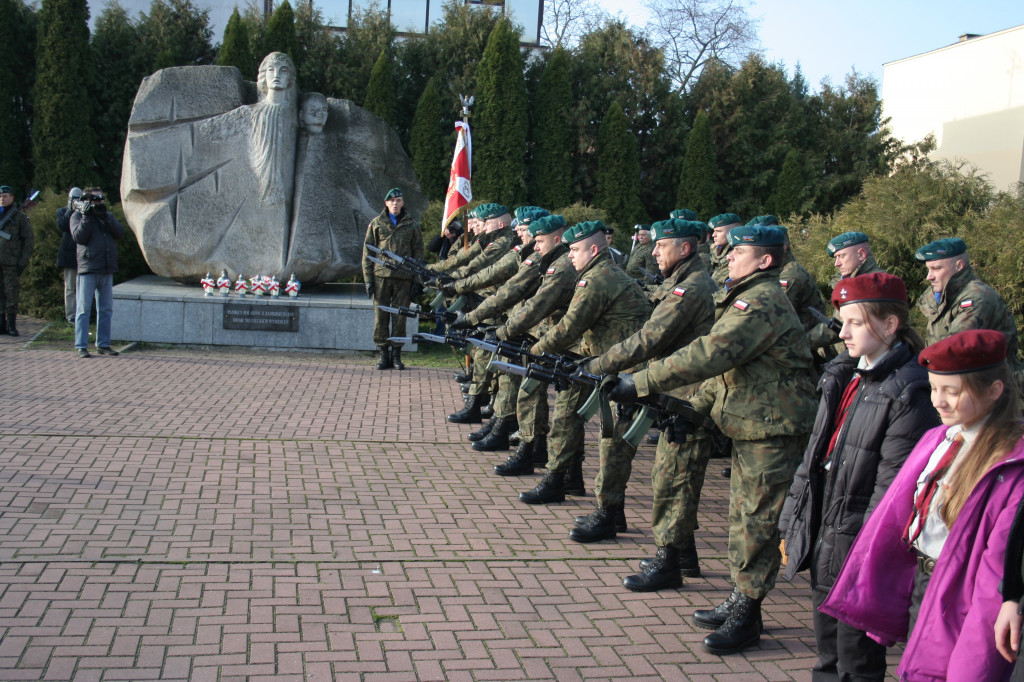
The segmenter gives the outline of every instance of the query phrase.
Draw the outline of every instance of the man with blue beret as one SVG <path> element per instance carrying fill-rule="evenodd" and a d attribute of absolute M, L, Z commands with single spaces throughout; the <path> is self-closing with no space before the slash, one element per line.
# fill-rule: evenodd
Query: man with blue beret
<path fill-rule="evenodd" d="M 621 381 L 608 395 L 612 400 L 627 401 L 703 382 L 691 403 L 698 412 L 710 416 L 733 443 L 729 517 L 729 558 L 734 589 L 725 601 L 713 609 L 695 611 L 694 622 L 700 627 L 716 630 L 704 639 L 704 650 L 719 655 L 738 652 L 758 642 L 762 630 L 761 601 L 773 586 L 781 563 L 778 525 L 781 509 L 811 429 L 817 408 L 811 354 L 803 327 L 778 281 L 779 265 L 784 255 L 785 233 L 775 226 L 734 227 L 728 234 L 732 249 L 728 257 L 730 278 L 725 289 L 715 294 L 716 320 L 710 332 L 662 360 L 651 361 L 646 368 Z"/>

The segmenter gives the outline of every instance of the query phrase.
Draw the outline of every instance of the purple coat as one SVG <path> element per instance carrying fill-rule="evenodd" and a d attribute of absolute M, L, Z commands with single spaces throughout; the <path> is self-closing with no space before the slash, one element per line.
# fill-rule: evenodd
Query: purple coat
<path fill-rule="evenodd" d="M 970 495 L 950 531 L 919 612 L 917 623 L 897 670 L 902 681 L 981 681 L 1008 679 L 1011 667 L 995 649 L 993 625 L 1002 602 L 999 588 L 1008 536 L 1016 508 L 1024 493 L 1024 439 L 1011 453 L 984 475 Z M 949 427 L 941 426 L 927 432 L 908 457 L 898 476 L 859 534 L 847 560 L 821 611 L 868 633 L 887 645 L 907 639 L 913 578 L 916 568 L 916 554 L 903 543 L 902 535 L 912 511 L 917 479 Z"/>

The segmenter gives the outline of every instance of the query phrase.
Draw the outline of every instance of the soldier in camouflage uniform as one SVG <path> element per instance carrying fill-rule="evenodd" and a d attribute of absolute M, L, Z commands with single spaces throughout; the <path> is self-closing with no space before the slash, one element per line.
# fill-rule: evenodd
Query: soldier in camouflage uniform
<path fill-rule="evenodd" d="M 533 353 L 558 353 L 566 351 L 581 338 L 580 350 L 585 355 L 598 355 L 639 329 L 650 313 L 650 305 L 637 283 L 612 261 L 607 249 L 604 224 L 599 220 L 579 223 L 565 233 L 563 239 L 569 244 L 570 258 L 579 275 L 569 307 L 560 321 L 543 335 L 531 349 Z M 520 500 L 528 504 L 543 504 L 565 500 L 565 478 L 573 451 L 572 447 L 557 447 L 553 437 L 548 459 L 548 471 L 541 483 L 533 489 L 520 494 Z M 573 384 L 559 395 L 563 407 L 571 407 L 571 412 L 555 412 L 554 423 L 573 433 L 570 438 L 583 440 L 583 421 L 576 413 L 588 395 L 579 385 Z M 618 431 L 613 438 L 602 438 L 599 447 L 602 462 L 632 458 L 634 448 L 624 441 Z"/>
<path fill-rule="evenodd" d="M 715 609 L 696 611 L 695 624 L 716 631 L 704 639 L 704 650 L 717 654 L 735 653 L 757 642 L 762 628 L 761 601 L 773 586 L 780 564 L 778 520 L 816 412 L 811 355 L 802 326 L 778 282 L 778 264 L 784 251 L 784 233 L 776 227 L 735 227 L 729 234 L 732 250 L 729 257 L 730 284 L 716 295 L 716 321 L 710 332 L 662 361 L 652 361 L 646 369 L 622 379 L 608 395 L 613 400 L 631 401 L 639 395 L 660 393 L 700 381 L 705 382 L 692 402 L 696 410 L 711 417 L 733 442 L 730 506 L 729 558 L 734 589 L 729 598 Z"/>
<path fill-rule="evenodd" d="M 741 217 L 733 213 L 725 213 L 713 217 L 707 222 L 712 230 L 712 245 L 710 249 L 711 275 L 716 284 L 720 288 L 724 287 L 728 274 L 728 264 L 727 257 L 732 248 L 728 242 L 728 233 L 731 229 L 742 225 Z"/>
<path fill-rule="evenodd" d="M 541 257 L 540 267 L 541 279 L 536 292 L 511 312 L 505 324 L 496 330 L 497 339 L 507 341 L 526 336 L 538 338 L 559 321 L 570 303 L 578 274 L 568 257 L 568 248 L 562 242 L 562 236 L 566 228 L 566 220 L 558 214 L 534 220 L 528 227 L 534 238 L 535 250 Z M 534 473 L 534 465 L 547 462 L 549 421 L 548 416 L 548 390 L 546 384 L 531 382 L 532 386 L 520 387 L 516 407 L 521 441 L 516 451 L 505 463 L 495 466 L 495 473 L 504 476 L 520 476 Z M 553 447 L 566 449 L 569 453 L 570 465 L 569 481 L 565 490 L 566 494 L 583 494 L 582 465 L 583 450 L 582 433 L 578 439 L 565 428 L 565 419 L 559 419 L 559 426 L 552 434 Z M 569 409 L 567 391 L 560 391 L 556 396 L 555 417 Z"/>
<path fill-rule="evenodd" d="M 917 303 L 927 322 L 925 344 L 931 345 L 958 332 L 974 329 L 989 329 L 1005 333 L 1007 340 L 1007 358 L 1020 390 L 1024 389 L 1024 376 L 1019 355 L 1019 344 L 1016 323 L 1005 302 L 994 289 L 976 276 L 970 263 L 965 242 L 957 237 L 933 241 L 917 250 L 914 257 L 927 266 L 927 280 L 932 286 L 922 294 Z"/>
<path fill-rule="evenodd" d="M 653 224 L 654 252 L 666 280 L 653 295 L 655 310 L 639 331 L 599 356 L 584 363 L 581 370 L 597 374 L 611 374 L 644 366 L 647 360 L 667 356 L 708 332 L 714 321 L 714 284 L 696 255 L 698 238 L 703 224 L 697 221 L 671 219 Z M 710 453 L 710 440 L 707 432 L 699 427 L 677 444 L 672 442 L 663 434 L 659 440 L 652 478 L 654 498 L 652 521 L 658 552 L 648 571 L 625 579 L 624 584 L 630 589 L 648 591 L 681 584 L 681 570 L 692 576 L 700 575 L 692 533 L 696 525 L 696 512 L 705 470 Z M 631 468 L 631 460 L 618 461 L 602 460 L 599 478 L 597 511 L 576 523 L 581 534 L 614 537 L 616 530 L 625 530 L 625 517 L 618 518 Z M 672 391 L 674 396 L 688 400 L 700 385 L 696 384 Z"/>
<path fill-rule="evenodd" d="M 836 274 L 830 282 L 832 290 L 842 279 L 875 272 L 883 272 L 872 255 L 868 236 L 860 232 L 846 232 L 835 237 L 826 245 L 827 253 L 835 259 Z M 845 351 L 845 346 L 839 338 L 837 329 L 833 330 L 822 322 L 808 330 L 809 343 L 813 350 L 832 345 L 836 355 Z"/>
<path fill-rule="evenodd" d="M 639 224 L 635 226 L 636 243 L 628 259 L 625 269 L 627 274 L 640 282 L 644 282 L 647 278 L 643 271 L 656 275 L 658 271 L 658 264 L 653 255 L 654 244 L 652 243 L 650 225 Z"/>

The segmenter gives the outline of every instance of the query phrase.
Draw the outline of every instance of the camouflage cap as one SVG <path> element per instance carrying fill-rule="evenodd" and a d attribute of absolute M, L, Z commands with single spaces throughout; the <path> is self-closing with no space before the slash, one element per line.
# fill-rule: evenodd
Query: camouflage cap
<path fill-rule="evenodd" d="M 777 217 L 769 214 L 770 215 L 763 215 L 752 218 L 747 224 L 747 226 L 753 226 L 757 225 L 766 226 L 779 226 L 779 222 Z"/>
<path fill-rule="evenodd" d="M 529 207 L 529 210 L 518 212 L 517 210 L 518 215 L 513 221 L 513 227 L 520 225 L 527 226 L 539 219 L 551 214 L 545 209 L 537 207 Z"/>
<path fill-rule="evenodd" d="M 916 259 L 923 262 L 927 262 L 949 258 L 966 253 L 967 249 L 965 242 L 959 238 L 946 238 L 934 241 L 918 249 L 915 254 Z"/>
<path fill-rule="evenodd" d="M 852 231 L 843 233 L 830 240 L 827 246 L 827 254 L 833 257 L 838 251 L 848 247 L 863 243 L 867 243 L 869 239 L 867 235 L 861 232 Z"/>
<path fill-rule="evenodd" d="M 733 247 L 740 245 L 765 246 L 780 246 L 785 244 L 785 232 L 775 226 L 743 226 L 734 228 L 728 232 L 729 245 Z"/>
<path fill-rule="evenodd" d="M 651 226 L 652 240 L 655 241 L 670 238 L 700 237 L 702 222 L 678 219 L 670 219 L 656 222 Z"/>
<path fill-rule="evenodd" d="M 563 236 L 563 243 L 570 244 L 588 238 L 599 233 L 605 233 L 607 229 L 603 221 L 597 220 L 593 221 L 586 221 L 578 223 L 565 232 Z"/>
<path fill-rule="evenodd" d="M 561 215 L 554 214 L 550 214 L 532 221 L 529 225 L 528 229 L 533 236 L 549 234 L 565 228 L 566 224 L 565 218 Z"/>
<path fill-rule="evenodd" d="M 509 209 L 505 206 L 494 203 L 488 203 L 490 204 L 485 204 L 478 209 L 479 212 L 478 217 L 483 220 L 490 220 L 498 218 L 509 213 Z"/>
<path fill-rule="evenodd" d="M 403 194 L 401 189 L 397 187 L 389 189 L 383 201 L 387 201 L 394 198 L 402 198 Z"/>
<path fill-rule="evenodd" d="M 918 362 L 930 372 L 940 374 L 962 374 L 994 368 L 1007 358 L 1007 339 L 1004 333 L 993 330 L 975 329 L 956 333 L 922 350 L 919 355 Z"/>
<path fill-rule="evenodd" d="M 719 227 L 737 225 L 742 225 L 742 219 L 736 213 L 723 213 L 713 217 L 708 221 L 708 225 L 713 229 Z"/>
<path fill-rule="evenodd" d="M 694 221 L 698 220 L 698 217 L 696 213 L 690 209 L 684 208 L 673 210 L 670 214 L 670 218 L 675 219 L 689 220 Z"/>

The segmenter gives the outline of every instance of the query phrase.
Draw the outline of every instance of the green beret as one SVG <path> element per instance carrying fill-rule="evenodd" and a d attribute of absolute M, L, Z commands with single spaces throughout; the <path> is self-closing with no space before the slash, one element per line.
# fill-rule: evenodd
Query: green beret
<path fill-rule="evenodd" d="M 740 245 L 765 246 L 780 246 L 785 244 L 785 233 L 776 226 L 743 226 L 734 228 L 728 232 L 729 245 L 733 247 Z"/>
<path fill-rule="evenodd" d="M 742 219 L 736 213 L 724 213 L 712 217 L 708 222 L 708 224 L 712 229 L 718 227 L 732 225 L 742 225 Z"/>
<path fill-rule="evenodd" d="M 529 210 L 519 212 L 517 209 L 517 216 L 513 221 L 513 226 L 524 225 L 529 225 L 533 222 L 543 217 L 550 215 L 550 213 L 545 209 L 537 207 L 529 207 Z"/>
<path fill-rule="evenodd" d="M 532 236 L 549 234 L 566 227 L 566 220 L 562 215 L 550 214 L 530 222 L 528 228 Z"/>
<path fill-rule="evenodd" d="M 927 262 L 949 258 L 964 254 L 967 250 L 965 242 L 959 238 L 944 238 L 930 243 L 918 249 L 915 254 L 915 258 L 920 261 Z"/>
<path fill-rule="evenodd" d="M 670 219 L 656 222 L 651 226 L 652 240 L 657 241 L 662 239 L 671 238 L 700 237 L 702 222 L 678 219 Z"/>
<path fill-rule="evenodd" d="M 484 220 L 490 220 L 498 218 L 509 213 L 509 209 L 505 206 L 493 203 L 489 203 L 480 208 L 479 217 Z"/>
<path fill-rule="evenodd" d="M 837 236 L 830 240 L 827 246 L 827 252 L 829 256 L 834 256 L 838 251 L 857 244 L 866 243 L 870 240 L 867 235 L 861 232 L 846 232 Z"/>
<path fill-rule="evenodd" d="M 603 221 L 597 220 L 593 221 L 587 221 L 578 223 L 565 232 L 563 236 L 563 243 L 570 244 L 588 238 L 596 234 L 606 232 L 606 227 Z"/>
<path fill-rule="evenodd" d="M 516 208 L 513 214 L 513 218 L 518 218 L 524 214 L 524 213 L 536 210 L 545 210 L 538 206 L 521 206 Z"/>
<path fill-rule="evenodd" d="M 0 194 L 13 194 L 13 189 L 8 185 L 0 185 Z"/>
<path fill-rule="evenodd" d="M 670 214 L 670 218 L 674 219 L 678 219 L 696 221 L 698 218 L 697 214 L 693 211 L 689 209 L 684 208 L 673 210 Z"/>
<path fill-rule="evenodd" d="M 637 224 L 633 226 L 635 232 L 644 231 L 651 231 L 651 224 Z"/>
<path fill-rule="evenodd" d="M 384 200 L 387 201 L 393 198 L 399 198 L 403 196 L 402 189 L 396 187 L 389 190 L 386 195 Z"/>
<path fill-rule="evenodd" d="M 768 214 L 770 215 L 765 215 L 757 216 L 748 222 L 746 226 L 753 226 L 757 225 L 766 226 L 778 226 L 779 222 L 776 216 Z"/>

